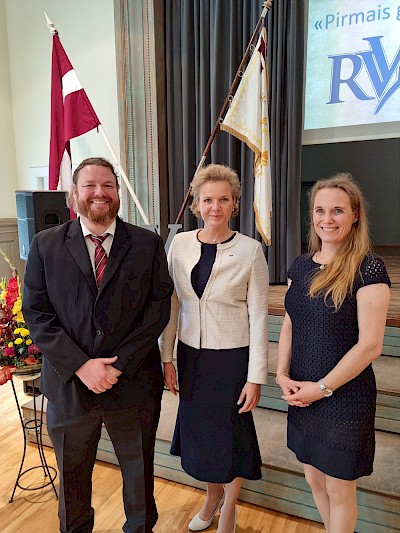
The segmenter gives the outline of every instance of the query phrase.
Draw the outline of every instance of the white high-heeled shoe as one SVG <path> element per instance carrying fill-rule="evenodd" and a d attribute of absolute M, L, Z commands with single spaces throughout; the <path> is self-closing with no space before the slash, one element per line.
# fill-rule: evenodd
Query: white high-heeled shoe
<path fill-rule="evenodd" d="M 215 510 L 213 514 L 209 520 L 204 520 L 200 518 L 199 513 L 195 515 L 188 525 L 188 529 L 191 531 L 201 531 L 206 529 L 211 526 L 216 514 L 219 512 L 224 502 L 225 493 L 223 493 L 222 497 Z"/>

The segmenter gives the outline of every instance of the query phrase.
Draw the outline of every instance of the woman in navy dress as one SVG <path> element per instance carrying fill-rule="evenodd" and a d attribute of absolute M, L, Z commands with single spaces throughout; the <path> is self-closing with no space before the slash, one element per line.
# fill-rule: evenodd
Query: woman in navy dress
<path fill-rule="evenodd" d="M 389 290 L 390 282 L 382 259 L 371 252 L 365 205 L 361 192 L 349 174 L 341 172 L 330 179 L 316 182 L 310 194 L 310 230 L 309 253 L 297 258 L 288 271 L 289 285 L 285 300 L 286 310 L 279 343 L 279 356 L 276 380 L 283 392 L 283 398 L 289 404 L 287 436 L 288 446 L 304 465 L 304 473 L 328 533 L 353 533 L 357 520 L 356 479 L 372 473 L 375 448 L 374 424 L 376 403 L 376 385 L 371 363 L 381 354 L 390 294 Z"/>
<path fill-rule="evenodd" d="M 233 533 L 236 526 L 236 501 L 243 479 L 259 479 L 261 475 L 261 459 L 251 410 L 257 405 L 260 397 L 260 386 L 267 380 L 268 314 L 268 268 L 260 243 L 229 228 L 229 219 L 237 214 L 240 194 L 240 185 L 237 174 L 227 167 L 215 164 L 202 168 L 192 182 L 191 190 L 193 197 L 192 212 L 203 220 L 204 226 L 199 230 L 179 233 L 172 241 L 168 254 L 169 271 L 175 285 L 170 321 L 161 338 L 161 347 L 165 384 L 175 395 L 179 389 L 180 400 L 171 453 L 180 456 L 183 469 L 193 477 L 207 483 L 207 496 L 203 506 L 187 527 L 192 531 L 199 531 L 209 528 L 217 511 L 221 506 L 218 533 Z M 176 336 L 179 388 L 172 359 Z"/>

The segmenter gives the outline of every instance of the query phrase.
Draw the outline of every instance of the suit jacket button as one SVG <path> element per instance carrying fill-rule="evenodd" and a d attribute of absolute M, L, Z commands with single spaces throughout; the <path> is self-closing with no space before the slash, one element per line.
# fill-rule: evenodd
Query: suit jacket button
<path fill-rule="evenodd" d="M 98 336 L 102 335 L 102 331 L 100 330 L 96 330 L 96 335 Z"/>

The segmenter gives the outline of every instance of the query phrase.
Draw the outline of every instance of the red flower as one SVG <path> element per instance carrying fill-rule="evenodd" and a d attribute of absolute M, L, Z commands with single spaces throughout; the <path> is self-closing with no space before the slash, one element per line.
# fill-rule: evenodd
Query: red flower
<path fill-rule="evenodd" d="M 16 300 L 18 299 L 19 295 L 19 291 L 18 280 L 17 276 L 14 276 L 9 279 L 7 287 L 6 294 L 5 298 L 7 306 L 12 309 L 13 306 Z"/>
<path fill-rule="evenodd" d="M 15 349 L 12 347 L 6 347 L 4 350 L 4 354 L 9 357 L 11 358 L 14 357 L 15 353 Z"/>
<path fill-rule="evenodd" d="M 32 344 L 28 346 L 28 353 L 31 355 L 39 355 L 41 352 L 40 348 L 34 344 Z"/>

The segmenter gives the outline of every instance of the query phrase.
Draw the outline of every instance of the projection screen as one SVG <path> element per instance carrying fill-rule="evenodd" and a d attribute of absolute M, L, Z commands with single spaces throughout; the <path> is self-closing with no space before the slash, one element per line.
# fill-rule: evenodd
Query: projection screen
<path fill-rule="evenodd" d="M 327 143 L 371 139 L 400 137 L 400 0 L 308 0 L 308 13 L 303 144 Z"/>

